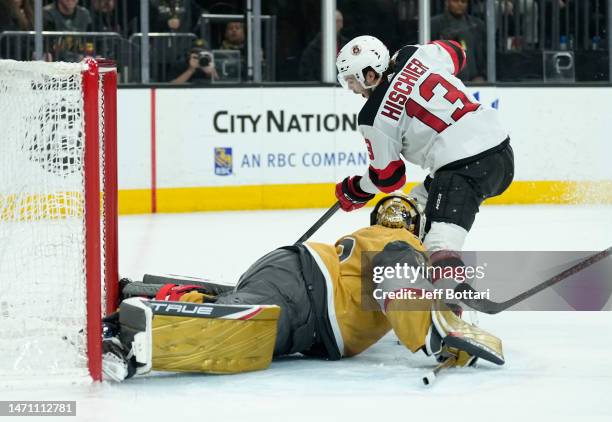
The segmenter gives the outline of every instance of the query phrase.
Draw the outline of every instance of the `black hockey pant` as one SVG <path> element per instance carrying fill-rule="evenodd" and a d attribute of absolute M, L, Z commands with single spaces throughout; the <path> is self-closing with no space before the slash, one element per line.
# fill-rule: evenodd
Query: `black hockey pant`
<path fill-rule="evenodd" d="M 428 176 L 425 180 L 424 185 L 428 193 L 425 211 L 427 218 L 427 231 L 432 222 L 441 222 L 452 223 L 462 227 L 467 231 L 471 229 L 480 206 L 485 199 L 499 195 L 505 191 L 512 182 L 514 174 L 514 161 L 513 152 L 508 138 L 498 146 L 477 155 L 445 165 L 436 171 L 433 178 Z"/>

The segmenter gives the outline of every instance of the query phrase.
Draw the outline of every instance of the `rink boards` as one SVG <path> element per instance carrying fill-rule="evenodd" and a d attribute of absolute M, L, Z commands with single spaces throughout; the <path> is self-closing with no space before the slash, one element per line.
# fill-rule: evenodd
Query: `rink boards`
<path fill-rule="evenodd" d="M 120 213 L 175 212 L 214 210 L 324 207 L 334 202 L 333 184 L 348 175 L 365 173 L 368 161 L 365 145 L 357 130 L 357 114 L 364 100 L 347 91 L 329 87 L 274 88 L 269 87 L 235 88 L 214 88 L 197 89 L 158 88 L 136 89 L 120 89 L 118 99 Z M 511 136 L 516 162 L 515 182 L 504 195 L 486 202 L 496 204 L 579 203 L 612 203 L 612 168 L 607 161 L 612 155 L 612 145 L 609 141 L 612 124 L 606 113 L 612 93 L 611 87 L 470 87 L 469 92 L 486 106 L 497 108 Z M 410 186 L 425 178 L 426 172 L 408 163 L 407 176 Z"/>

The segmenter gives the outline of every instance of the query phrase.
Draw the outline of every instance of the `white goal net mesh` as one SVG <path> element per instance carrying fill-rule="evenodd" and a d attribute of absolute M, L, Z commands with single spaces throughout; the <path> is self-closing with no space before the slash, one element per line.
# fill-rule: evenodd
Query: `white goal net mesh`
<path fill-rule="evenodd" d="M 85 65 L 77 64 L 0 61 L 0 380 L 40 375 L 78 377 L 87 375 L 86 334 L 86 296 L 84 194 L 84 127 L 82 74 Z"/>

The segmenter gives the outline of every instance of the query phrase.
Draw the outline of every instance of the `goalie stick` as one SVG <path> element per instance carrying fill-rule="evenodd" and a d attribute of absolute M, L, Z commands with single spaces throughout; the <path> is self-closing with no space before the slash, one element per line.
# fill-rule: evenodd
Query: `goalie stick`
<path fill-rule="evenodd" d="M 520 294 L 512 298 L 502 302 L 496 302 L 486 299 L 474 299 L 466 298 L 460 300 L 465 304 L 477 311 L 489 314 L 497 314 L 525 300 L 547 288 L 552 286 L 582 270 L 609 256 L 612 252 L 612 247 L 611 247 L 591 256 L 543 282 Z M 455 287 L 454 292 L 463 293 L 469 291 L 473 293 L 479 293 L 473 287 L 465 283 L 462 283 Z"/>

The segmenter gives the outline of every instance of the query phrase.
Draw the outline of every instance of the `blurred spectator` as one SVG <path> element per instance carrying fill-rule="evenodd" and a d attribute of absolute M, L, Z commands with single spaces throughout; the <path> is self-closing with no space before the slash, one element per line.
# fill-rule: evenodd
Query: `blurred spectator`
<path fill-rule="evenodd" d="M 18 27 L 22 30 L 26 31 L 33 30 L 34 26 L 34 0 L 13 0 L 17 10 Z"/>
<path fill-rule="evenodd" d="M 151 30 L 154 32 L 180 32 L 184 33 L 193 32 L 193 21 L 192 16 L 199 16 L 199 6 L 192 1 L 188 0 L 151 0 L 151 5 L 153 9 L 152 18 L 152 26 Z"/>
<path fill-rule="evenodd" d="M 246 60 L 245 32 L 243 22 L 237 21 L 233 22 L 227 22 L 225 29 L 223 39 L 219 47 L 222 50 L 232 50 L 240 52 L 240 76 L 243 80 L 247 80 L 248 76 L 248 68 Z M 263 52 L 262 54 L 262 60 L 263 58 Z"/>
<path fill-rule="evenodd" d="M 121 28 L 119 24 L 117 11 L 116 10 L 116 0 L 91 0 L 91 10 L 92 30 L 95 32 L 121 32 Z"/>
<path fill-rule="evenodd" d="M 460 43 L 466 52 L 467 58 L 465 68 L 459 73 L 458 77 L 465 81 L 480 82 L 486 80 L 486 61 L 485 52 L 486 30 L 485 25 L 483 21 L 468 14 L 467 11 L 469 0 L 446 0 L 446 8 L 445 13 L 431 17 L 431 37 L 433 40 L 438 39 L 445 39 L 454 40 Z"/>
<path fill-rule="evenodd" d="M 78 6 L 78 0 L 57 0 L 43 8 L 43 15 L 44 29 L 48 31 L 57 31 L 84 32 L 91 30 L 91 17 L 89 12 L 86 8 Z"/>
<path fill-rule="evenodd" d="M 244 47 L 245 35 L 244 26 L 242 22 L 228 22 L 225 31 L 223 40 L 219 49 L 238 50 L 242 50 Z"/>
<path fill-rule="evenodd" d="M 186 62 L 178 63 L 170 74 L 175 77 L 169 82 L 175 84 L 194 83 L 192 84 L 205 84 L 210 83 L 212 79 L 219 79 L 215 69 L 212 53 L 210 51 L 200 48 L 193 48 L 190 52 Z"/>
<path fill-rule="evenodd" d="M 34 25 L 33 8 L 33 0 L 0 0 L 0 32 L 7 30 L 22 31 L 28 31 L 33 30 Z"/>
<path fill-rule="evenodd" d="M 0 33 L 4 31 L 32 31 L 34 26 L 33 9 L 33 0 L 0 0 Z M 0 42 L 0 58 L 5 58 L 17 60 L 31 60 L 34 58 L 31 53 L 34 47 L 34 40 L 19 36 L 9 36 Z M 45 56 L 45 60 L 49 59 Z"/>
<path fill-rule="evenodd" d="M 52 61 L 73 62 L 79 62 L 86 56 L 93 56 L 95 55 L 93 43 L 85 41 L 83 38 L 70 35 L 62 36 L 54 40 L 50 57 Z"/>
<path fill-rule="evenodd" d="M 321 50 L 322 36 L 320 31 L 311 42 L 307 46 L 301 58 L 299 66 L 299 79 L 306 81 L 321 81 Z M 338 10 L 336 10 L 335 18 L 336 32 L 336 54 L 349 40 L 340 33 L 343 27 L 343 14 Z"/>

